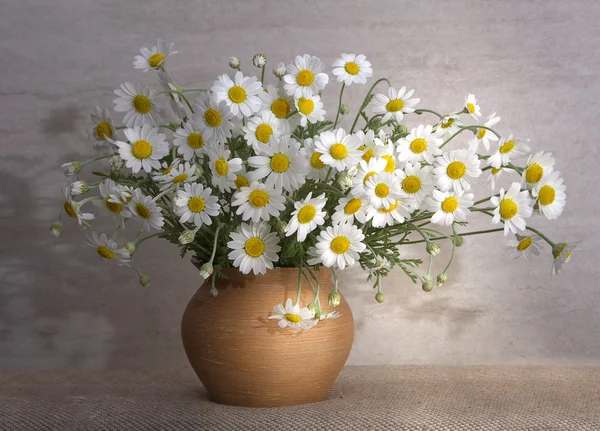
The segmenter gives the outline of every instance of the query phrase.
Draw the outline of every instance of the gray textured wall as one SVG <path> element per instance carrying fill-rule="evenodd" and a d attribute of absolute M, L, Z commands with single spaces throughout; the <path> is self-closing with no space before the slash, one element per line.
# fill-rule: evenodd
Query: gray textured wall
<path fill-rule="evenodd" d="M 56 242 L 46 230 L 60 209 L 61 163 L 93 154 L 85 135 L 89 112 L 96 105 L 112 108 L 113 89 L 126 80 L 150 80 L 152 75 L 133 70 L 130 64 L 139 47 L 150 45 L 158 36 L 174 42 L 180 53 L 169 65 L 180 83 L 205 86 L 226 69 L 227 58 L 236 53 L 247 63 L 254 52 L 266 53 L 272 65 L 308 51 L 330 64 L 341 51 L 365 53 L 372 62 L 376 77 L 391 76 L 396 84 L 415 87 L 424 107 L 452 111 L 468 92 L 475 92 L 486 114 L 496 110 L 502 118 L 500 130 L 532 138 L 533 148 L 553 151 L 568 186 L 568 207 L 556 224 L 541 222 L 557 239 L 582 240 L 582 247 L 561 276 L 551 278 L 549 254 L 530 263 L 509 259 L 503 236 L 471 238 L 461 250 L 446 285 L 427 295 L 397 272 L 385 281 L 386 303 L 375 304 L 372 290 L 358 269 L 344 272 L 343 289 L 355 313 L 357 333 L 350 364 L 415 363 L 600 363 L 600 303 L 598 253 L 597 146 L 600 91 L 599 81 L 600 3 L 595 1 L 362 1 L 242 2 L 75 0 L 23 0 L 0 3 L 0 369 L 109 369 L 139 367 L 170 367 L 186 364 L 179 337 L 179 318 L 199 282 L 193 266 L 178 257 L 174 246 L 158 243 L 143 250 L 142 266 L 152 275 L 152 287 L 143 289 L 129 270 L 102 266 L 71 225 Z M 347 94 L 355 104 L 367 89 L 353 86 Z M 336 91 L 330 89 L 326 99 L 332 111 Z"/>

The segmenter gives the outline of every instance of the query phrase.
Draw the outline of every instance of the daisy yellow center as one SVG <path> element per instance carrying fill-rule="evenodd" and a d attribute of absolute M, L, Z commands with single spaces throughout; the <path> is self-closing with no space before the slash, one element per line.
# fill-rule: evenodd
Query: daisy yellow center
<path fill-rule="evenodd" d="M 452 126 L 455 120 L 454 118 L 450 118 L 445 121 L 446 122 L 442 121 L 441 128 L 444 129 L 448 128 Z"/>
<path fill-rule="evenodd" d="M 314 102 L 310 99 L 300 98 L 298 101 L 298 108 L 301 113 L 306 116 L 310 115 L 313 112 L 314 108 Z"/>
<path fill-rule="evenodd" d="M 354 75 L 358 74 L 360 70 L 359 66 L 354 62 L 347 62 L 344 67 L 345 71 L 349 74 Z"/>
<path fill-rule="evenodd" d="M 477 137 L 477 138 L 481 140 L 485 135 L 487 130 L 482 128 L 478 130 Z"/>
<path fill-rule="evenodd" d="M 255 258 L 260 257 L 263 253 L 265 249 L 265 245 L 262 239 L 256 237 L 252 237 L 246 241 L 244 248 L 247 255 Z"/>
<path fill-rule="evenodd" d="M 570 250 L 566 253 L 565 258 L 565 262 L 568 262 L 571 256 L 572 252 L 572 250 Z"/>
<path fill-rule="evenodd" d="M 215 109 L 211 108 L 206 110 L 204 114 L 204 119 L 207 125 L 214 128 L 219 127 L 222 121 L 221 115 L 219 111 Z"/>
<path fill-rule="evenodd" d="M 350 243 L 349 239 L 345 236 L 337 236 L 331 241 L 330 248 L 334 253 L 338 254 L 342 254 L 346 252 L 350 247 Z"/>
<path fill-rule="evenodd" d="M 187 145 L 193 149 L 199 149 L 203 147 L 204 146 L 204 142 L 201 134 L 196 132 L 189 134 L 187 138 Z"/>
<path fill-rule="evenodd" d="M 151 56 L 150 57 L 148 60 L 150 67 L 154 68 L 158 66 L 165 58 L 165 56 L 164 55 L 160 53 L 156 53 Z"/>
<path fill-rule="evenodd" d="M 393 157 L 389 155 L 385 155 L 381 157 L 386 160 L 387 163 L 385 169 L 384 167 L 384 171 L 391 173 L 393 173 L 395 169 L 396 165 L 395 161 Z"/>
<path fill-rule="evenodd" d="M 492 174 L 492 175 L 496 175 L 503 169 L 501 168 L 493 168 L 493 166 L 491 170 Z"/>
<path fill-rule="evenodd" d="M 321 169 L 325 167 L 325 165 L 321 160 L 320 158 L 322 154 L 318 152 L 314 152 L 311 156 L 310 162 L 312 167 L 316 169 Z"/>
<path fill-rule="evenodd" d="M 515 146 L 515 142 L 512 140 L 506 142 L 499 148 L 499 152 L 502 154 L 505 154 L 510 152 L 511 151 L 512 151 Z"/>
<path fill-rule="evenodd" d="M 269 142 L 270 138 L 273 133 L 273 130 L 271 126 L 267 124 L 261 124 L 256 128 L 255 135 L 256 139 L 260 142 L 265 144 Z"/>
<path fill-rule="evenodd" d="M 363 147 L 359 147 L 359 150 L 363 150 L 362 151 L 366 150 L 362 156 L 362 159 L 368 162 L 373 156 L 374 158 L 374 153 L 372 148 L 369 148 L 368 151 L 366 146 L 361 146 Z"/>
<path fill-rule="evenodd" d="M 105 200 L 105 205 L 109 211 L 113 212 L 114 213 L 120 213 L 122 210 L 122 205 L 118 203 L 112 202 L 109 201 L 107 197 Z"/>
<path fill-rule="evenodd" d="M 419 177 L 414 175 L 410 175 L 412 176 L 407 176 L 402 182 L 402 187 L 404 191 L 410 194 L 412 194 L 416 193 L 420 190 L 421 186 L 421 181 Z"/>
<path fill-rule="evenodd" d="M 539 192 L 539 201 L 541 205 L 549 205 L 553 203 L 555 199 L 555 190 L 551 187 L 547 185 L 546 185 L 542 187 L 541 188 Z"/>
<path fill-rule="evenodd" d="M 474 113 L 475 111 L 475 105 L 471 103 L 469 103 L 466 105 L 468 110 L 470 113 Z"/>
<path fill-rule="evenodd" d="M 504 199 L 500 202 L 499 211 L 501 217 L 505 220 L 509 220 L 516 215 L 518 211 L 518 207 L 516 203 L 511 199 Z"/>
<path fill-rule="evenodd" d="M 532 243 L 532 239 L 531 237 L 527 237 L 522 240 L 521 240 L 517 246 L 517 250 L 519 251 L 523 251 L 530 247 L 530 246 Z"/>
<path fill-rule="evenodd" d="M 347 147 L 344 145 L 340 143 L 334 143 L 330 148 L 330 154 L 334 159 L 338 160 L 342 160 L 347 157 Z"/>
<path fill-rule="evenodd" d="M 99 139 L 104 140 L 107 138 L 112 138 L 113 134 L 112 128 L 108 121 L 102 121 L 96 126 L 95 130 L 96 134 Z"/>
<path fill-rule="evenodd" d="M 249 187 L 249 183 L 246 177 L 241 175 L 237 175 L 235 182 L 234 180 L 237 189 L 239 190 L 242 187 Z"/>
<path fill-rule="evenodd" d="M 314 206 L 309 204 L 301 208 L 298 214 L 298 221 L 303 224 L 305 224 L 311 222 L 315 217 L 316 213 L 316 209 Z"/>
<path fill-rule="evenodd" d="M 411 142 L 410 147 L 411 151 L 416 154 L 420 154 L 424 152 L 426 150 L 427 146 L 427 142 L 425 139 L 421 138 L 417 138 Z"/>
<path fill-rule="evenodd" d="M 389 193 L 389 187 L 387 184 L 381 183 L 375 187 L 375 193 L 377 197 L 382 198 L 386 197 Z"/>
<path fill-rule="evenodd" d="M 253 190 L 250 194 L 248 199 L 250 204 L 254 207 L 257 208 L 261 208 L 265 206 L 266 206 L 269 201 L 269 197 L 268 193 L 262 190 Z"/>
<path fill-rule="evenodd" d="M 188 207 L 190 211 L 195 213 L 199 213 L 203 211 L 205 207 L 205 201 L 202 197 L 194 196 L 189 199 L 188 203 Z"/>
<path fill-rule="evenodd" d="M 286 117 L 291 111 L 291 107 L 287 100 L 283 99 L 284 98 L 280 98 L 273 101 L 271 105 L 271 111 L 277 118 L 281 119 Z"/>
<path fill-rule="evenodd" d="M 135 206 L 136 211 L 139 216 L 144 219 L 147 219 L 151 218 L 151 213 L 149 209 L 144 205 L 141 203 L 137 203 Z"/>
<path fill-rule="evenodd" d="M 166 169 L 162 171 L 162 174 L 165 175 L 169 174 L 172 169 L 173 165 L 171 165 L 166 168 Z"/>
<path fill-rule="evenodd" d="M 271 159 L 270 165 L 272 170 L 277 173 L 282 173 L 287 171 L 290 165 L 290 161 L 288 157 L 281 153 L 279 153 L 274 155 Z"/>
<path fill-rule="evenodd" d="M 441 206 L 442 210 L 447 213 L 453 213 L 458 207 L 458 201 L 455 197 L 451 197 L 453 196 L 445 198 L 443 202 L 442 200 Z"/>
<path fill-rule="evenodd" d="M 387 208 L 383 207 L 379 209 L 379 212 L 384 213 L 390 213 L 395 210 L 398 206 L 399 204 L 397 200 L 394 204 L 390 205 L 391 206 Z"/>
<path fill-rule="evenodd" d="M 247 96 L 246 90 L 243 87 L 239 86 L 234 86 L 229 89 L 228 94 L 230 100 L 234 103 L 238 104 L 243 102 L 246 100 Z"/>
<path fill-rule="evenodd" d="M 534 184 L 540 181 L 543 175 L 544 170 L 543 169 L 539 164 L 535 163 L 534 163 L 528 167 L 526 171 L 526 182 Z"/>
<path fill-rule="evenodd" d="M 226 176 L 228 173 L 228 166 L 227 161 L 223 158 L 219 158 L 215 163 L 215 169 L 218 175 L 222 176 Z"/>
<path fill-rule="evenodd" d="M 172 179 L 172 183 L 174 183 L 175 184 L 184 182 L 188 177 L 188 175 L 184 173 L 177 176 Z"/>
<path fill-rule="evenodd" d="M 313 83 L 315 78 L 313 72 L 309 70 L 305 69 L 300 71 L 299 71 L 296 77 L 296 80 L 299 86 L 309 86 Z"/>
<path fill-rule="evenodd" d="M 363 180 L 363 184 L 366 184 L 369 179 L 370 178 L 377 173 L 375 172 L 368 172 L 365 176 Z"/>
<path fill-rule="evenodd" d="M 299 316 L 295 314 L 289 313 L 285 313 L 284 316 L 285 320 L 286 320 L 292 323 L 300 323 L 302 320 L 303 319 Z"/>
<path fill-rule="evenodd" d="M 132 149 L 132 155 L 138 159 L 145 159 L 149 158 L 152 154 L 152 146 L 148 141 L 144 140 L 138 140 L 133 144 Z"/>
<path fill-rule="evenodd" d="M 104 258 L 110 260 L 114 258 L 115 257 L 115 253 L 107 247 L 99 245 L 96 250 L 99 255 Z"/>
<path fill-rule="evenodd" d="M 77 216 L 76 212 L 71 202 L 67 201 L 65 201 L 64 206 L 63 205 L 66 214 L 70 217 L 72 218 L 76 218 Z"/>
<path fill-rule="evenodd" d="M 466 167 L 464 163 L 459 161 L 454 161 L 449 164 L 447 168 L 447 176 L 454 180 L 462 178 L 465 175 L 466 171 Z"/>
<path fill-rule="evenodd" d="M 403 101 L 399 99 L 394 99 L 389 101 L 386 105 L 386 110 L 389 112 L 396 112 L 401 111 L 404 105 Z"/>
<path fill-rule="evenodd" d="M 152 105 L 150 99 L 146 96 L 141 94 L 137 94 L 133 99 L 132 104 L 134 108 L 138 113 L 142 114 L 146 114 L 150 112 L 152 108 Z"/>
<path fill-rule="evenodd" d="M 361 200 L 357 198 L 352 198 L 354 199 L 349 200 L 344 207 L 344 213 L 347 215 L 355 214 L 361 207 L 362 206 L 362 202 Z"/>

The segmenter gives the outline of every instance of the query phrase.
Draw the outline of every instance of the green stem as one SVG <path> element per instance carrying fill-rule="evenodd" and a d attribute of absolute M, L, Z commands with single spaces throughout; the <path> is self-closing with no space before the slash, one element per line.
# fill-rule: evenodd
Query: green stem
<path fill-rule="evenodd" d="M 264 79 L 265 71 L 266 63 L 265 66 L 262 67 L 261 76 L 261 85 L 262 83 L 264 87 Z"/>
<path fill-rule="evenodd" d="M 554 247 L 555 244 L 547 237 L 538 230 L 531 227 L 527 226 L 527 229 L 535 233 L 543 239 L 552 247 Z"/>
<path fill-rule="evenodd" d="M 452 249 L 450 258 L 448 263 L 442 273 L 446 273 L 454 259 L 456 245 L 456 241 L 452 241 Z M 452 224 L 452 230 L 453 236 L 456 236 L 455 227 L 454 229 L 454 224 Z"/>
<path fill-rule="evenodd" d="M 384 81 L 388 83 L 389 87 L 393 86 L 392 85 L 390 81 L 386 78 L 381 78 L 375 82 L 371 87 L 364 99 L 362 104 L 356 116 L 352 126 L 350 130 L 350 134 L 352 134 L 356 126 L 357 122 L 360 117 L 360 113 L 363 111 L 367 104 L 367 101 L 369 97 L 374 89 L 379 83 Z"/>
<path fill-rule="evenodd" d="M 341 87 L 337 112 L 334 124 L 333 125 L 334 130 L 336 126 L 337 126 L 341 108 L 342 103 L 342 99 L 343 93 L 345 86 L 345 82 L 343 82 Z"/>
<path fill-rule="evenodd" d="M 212 265 L 216 252 L 216 251 L 218 240 L 219 231 L 221 230 L 221 225 L 218 225 L 215 231 L 213 246 L 212 252 L 209 263 Z"/>
<path fill-rule="evenodd" d="M 285 118 L 288 119 L 297 113 L 299 112 L 295 109 L 293 111 L 288 114 Z"/>
<path fill-rule="evenodd" d="M 502 231 L 505 229 L 503 228 L 497 228 L 495 229 L 484 230 L 478 231 L 474 231 L 463 233 L 461 233 L 461 236 L 475 235 Z M 416 241 L 410 241 L 404 242 L 401 244 L 414 244 L 426 242 L 423 240 L 418 240 Z M 447 236 L 441 236 L 443 237 L 439 237 L 429 238 L 430 241 L 440 240 L 448 238 Z"/>
<path fill-rule="evenodd" d="M 138 241 L 137 242 L 136 247 L 136 251 L 140 244 L 141 244 L 145 241 L 154 237 L 156 237 L 162 234 L 162 232 L 158 232 L 150 235 L 143 238 Z"/>
<path fill-rule="evenodd" d="M 442 119 L 444 116 L 432 110 L 424 109 L 417 109 L 419 110 L 415 110 L 415 114 L 420 115 L 423 113 L 430 113 L 435 115 Z"/>
<path fill-rule="evenodd" d="M 189 88 L 183 89 L 183 87 L 180 91 L 181 93 L 192 92 L 203 92 L 210 91 L 209 89 L 201 88 Z"/>

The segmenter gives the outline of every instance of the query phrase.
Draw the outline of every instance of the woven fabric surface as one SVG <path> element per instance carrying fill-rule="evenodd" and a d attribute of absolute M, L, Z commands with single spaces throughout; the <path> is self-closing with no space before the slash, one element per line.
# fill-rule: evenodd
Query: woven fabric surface
<path fill-rule="evenodd" d="M 250 430 L 427 430 L 436 431 L 503 430 L 600 430 L 600 367 L 420 366 L 397 367 L 346 367 L 323 402 L 284 408 L 245 408 L 220 405 L 210 402 L 205 391 L 192 371 L 85 373 L 0 373 L 0 430 L 218 430 L 227 431 Z"/>

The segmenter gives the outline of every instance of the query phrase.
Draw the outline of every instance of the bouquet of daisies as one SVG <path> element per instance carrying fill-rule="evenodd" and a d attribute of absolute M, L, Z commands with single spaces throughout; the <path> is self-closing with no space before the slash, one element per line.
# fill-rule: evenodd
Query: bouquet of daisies
<path fill-rule="evenodd" d="M 565 205 L 565 187 L 550 152 L 531 153 L 527 141 L 510 135 L 502 136 L 495 128 L 500 119 L 493 113 L 485 121 L 474 95 L 469 94 L 457 112 L 443 115 L 420 107 L 413 90 L 394 87 L 386 77 L 373 82 L 361 105 L 352 109 L 342 102 L 346 86 L 365 84 L 373 75 L 371 64 L 364 55 L 344 54 L 333 62 L 331 73 L 339 85 L 338 102 L 328 120 L 320 94 L 332 83 L 320 58 L 305 54 L 274 68 L 270 84 L 265 77 L 267 58 L 259 53 L 251 60 L 257 77 L 242 69 L 239 58 L 229 58 L 230 72 L 217 77 L 210 88 L 184 88 L 177 84 L 166 68 L 174 47 L 160 40 L 152 49 L 143 48 L 133 62 L 136 69 L 157 71 L 159 88 L 127 82 L 115 90 L 114 111 L 125 116 L 116 124 L 107 109 L 95 108 L 88 134 L 99 155 L 85 162 L 73 161 L 61 166 L 71 181 L 64 188 L 64 213 L 83 229 L 90 228 L 98 212 L 114 219 L 114 229 L 106 233 L 90 232 L 88 241 L 103 260 L 133 267 L 145 287 L 151 280 L 134 265 L 135 253 L 145 241 L 158 236 L 180 246 L 182 257 L 189 252 L 204 279 L 212 278 L 211 293 L 216 296 L 215 280 L 230 266 L 244 273 L 263 274 L 274 267 L 298 267 L 299 294 L 303 279 L 316 291 L 315 300 L 303 309 L 291 304 L 276 306 L 276 314 L 298 314 L 300 322 L 316 322 L 324 317 L 319 302 L 316 271 L 322 266 L 333 269 L 334 290 L 329 296 L 330 305 L 339 305 L 338 271 L 357 264 L 367 271 L 377 290 L 376 301 L 384 301 L 380 279 L 397 267 L 428 291 L 444 283 L 455 252 L 466 236 L 503 231 L 515 256 L 538 255 L 546 242 L 551 248 L 554 273 L 568 260 L 574 247 L 565 243 L 555 243 L 528 223 L 536 217 L 556 220 Z M 423 243 L 429 256 L 426 273 L 418 273 L 419 259 L 404 258 L 399 249 L 403 244 Z M 440 253 L 439 241 L 447 240 L 452 252 L 447 266 L 434 280 L 431 273 L 431 259 Z M 475 212 L 488 218 L 495 227 L 481 231 L 466 231 L 467 221 Z M 471 187 L 486 176 L 488 196 L 475 197 Z M 430 120 L 409 130 L 403 123 L 409 115 Z M 339 119 L 352 113 L 350 129 L 339 128 Z M 59 217 L 50 230 L 57 236 L 63 228 Z M 86 171 L 96 178 L 88 182 L 80 177 Z M 501 177 L 506 178 L 506 188 L 497 186 Z M 89 170 L 88 165 L 98 162 L 104 166 Z"/>

